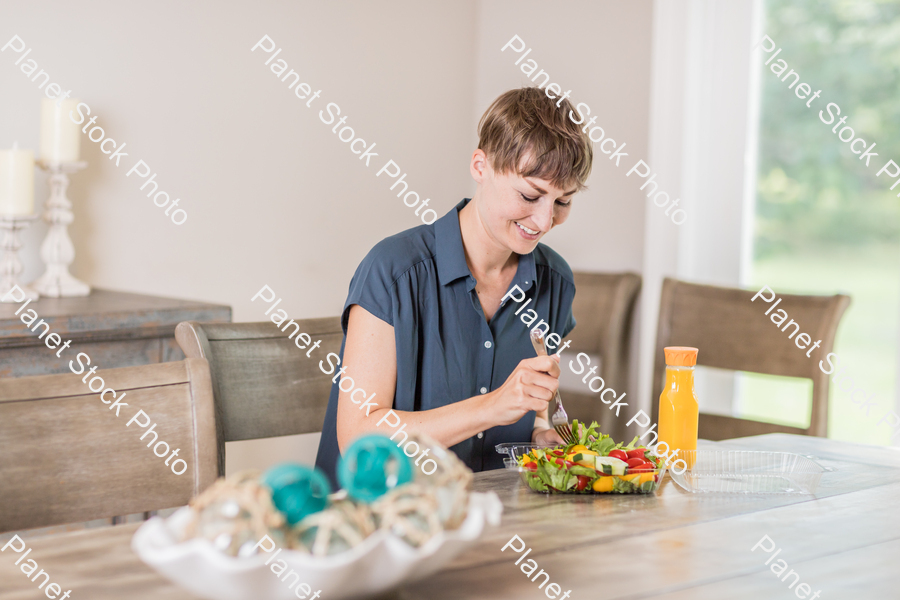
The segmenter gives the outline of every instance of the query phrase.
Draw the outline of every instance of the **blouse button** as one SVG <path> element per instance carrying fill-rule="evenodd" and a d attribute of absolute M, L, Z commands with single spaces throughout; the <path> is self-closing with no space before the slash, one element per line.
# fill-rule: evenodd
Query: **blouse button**
<path fill-rule="evenodd" d="M 480 389 L 480 393 L 484 394 L 487 393 L 488 389 L 485 387 L 481 387 Z"/>
<path fill-rule="evenodd" d="M 477 434 L 477 438 L 481 439 L 481 438 L 485 437 L 484 436 L 483 432 L 480 432 Z"/>
<path fill-rule="evenodd" d="M 491 348 L 492 344 L 491 341 L 485 341 L 484 344 L 485 348 Z"/>

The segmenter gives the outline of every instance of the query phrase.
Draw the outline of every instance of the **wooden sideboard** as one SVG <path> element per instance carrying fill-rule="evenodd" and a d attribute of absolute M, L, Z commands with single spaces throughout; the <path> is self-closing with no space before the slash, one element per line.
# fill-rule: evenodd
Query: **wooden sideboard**
<path fill-rule="evenodd" d="M 50 324 L 50 331 L 57 333 L 65 340 L 72 340 L 71 349 L 89 354 L 92 363 L 104 369 L 182 360 L 184 356 L 174 339 L 175 326 L 182 321 L 231 322 L 230 306 L 98 289 L 94 289 L 89 296 L 73 298 L 42 298 L 29 304 L 26 309 L 34 309 L 43 320 Z M 68 351 L 61 359 L 38 338 L 43 326 L 33 333 L 25 325 L 15 313 L 23 305 L 0 303 L 0 377 L 16 377 L 63 373 L 69 372 L 68 361 L 75 356 Z"/>

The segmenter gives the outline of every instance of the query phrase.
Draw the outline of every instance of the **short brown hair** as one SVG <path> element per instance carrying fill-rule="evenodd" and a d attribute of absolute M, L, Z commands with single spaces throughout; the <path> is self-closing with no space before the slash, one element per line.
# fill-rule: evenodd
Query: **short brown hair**
<path fill-rule="evenodd" d="M 593 149 L 587 135 L 567 115 L 573 108 L 568 99 L 563 99 L 559 107 L 538 87 L 525 87 L 508 91 L 497 98 L 485 112 L 478 125 L 479 143 L 478 148 L 485 152 L 492 168 L 499 173 L 513 172 L 522 177 L 534 177 L 550 181 L 556 187 L 564 189 L 574 185 L 579 192 L 584 188 L 592 167 Z"/>

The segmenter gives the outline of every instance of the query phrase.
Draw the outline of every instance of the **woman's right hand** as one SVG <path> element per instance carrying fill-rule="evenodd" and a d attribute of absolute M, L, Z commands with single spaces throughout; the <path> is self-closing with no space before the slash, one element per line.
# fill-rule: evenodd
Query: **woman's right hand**
<path fill-rule="evenodd" d="M 539 414 L 548 408 L 549 403 L 554 397 L 559 385 L 560 368 L 558 355 L 525 359 L 520 362 L 502 386 L 490 393 L 489 408 L 494 414 L 497 425 L 508 425 L 516 422 L 529 411 L 534 411 Z"/>

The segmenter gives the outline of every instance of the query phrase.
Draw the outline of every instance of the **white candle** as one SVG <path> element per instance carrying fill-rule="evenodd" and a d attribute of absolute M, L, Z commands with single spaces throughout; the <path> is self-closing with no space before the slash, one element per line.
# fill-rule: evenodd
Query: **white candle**
<path fill-rule="evenodd" d="M 34 211 L 34 156 L 32 150 L 19 150 L 15 148 L 11 150 L 0 150 L 0 215 L 31 215 Z"/>
<path fill-rule="evenodd" d="M 75 99 L 66 99 L 59 101 L 55 99 L 43 98 L 41 109 L 41 134 L 40 155 L 42 160 L 49 163 L 68 162 L 77 161 L 79 157 L 80 141 L 81 132 L 78 124 L 71 120 L 70 113 L 77 115 L 76 107 L 80 100 Z"/>

